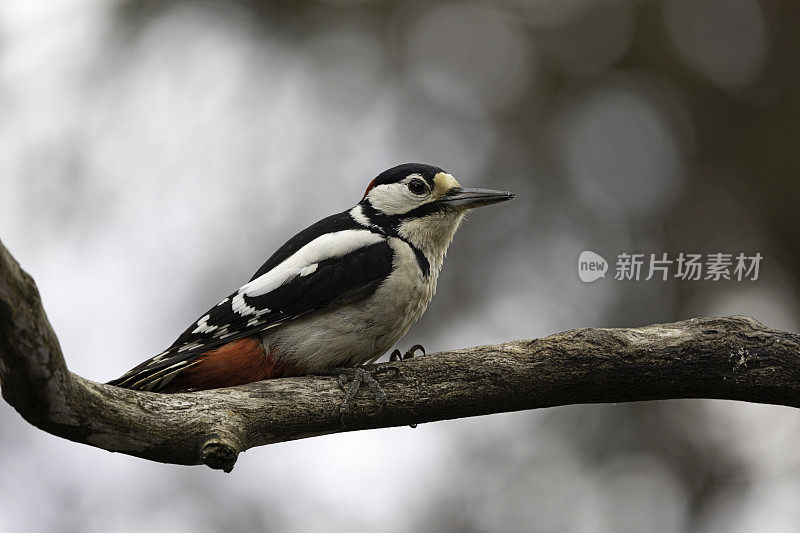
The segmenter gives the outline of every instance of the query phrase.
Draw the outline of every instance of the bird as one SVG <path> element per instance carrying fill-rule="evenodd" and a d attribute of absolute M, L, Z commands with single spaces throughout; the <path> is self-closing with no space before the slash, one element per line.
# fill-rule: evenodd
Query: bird
<path fill-rule="evenodd" d="M 107 384 L 134 390 L 166 393 L 189 392 L 235 386 L 267 379 L 338 372 L 342 389 L 352 379 L 342 410 L 349 411 L 349 402 L 363 381 L 376 390 L 376 398 L 384 408 L 386 399 L 372 373 L 363 371 L 363 365 L 375 362 L 398 342 L 425 311 L 434 294 L 446 252 L 463 218 L 472 209 L 513 199 L 513 192 L 462 187 L 454 176 L 438 167 L 417 163 L 404 163 L 382 172 L 370 182 L 361 200 L 353 207 L 323 219 L 296 234 L 274 252 L 249 280 L 194 321 L 166 350 L 149 359 Z M 417 345 L 403 355 L 395 349 L 390 360 L 404 359 L 425 348 Z"/>

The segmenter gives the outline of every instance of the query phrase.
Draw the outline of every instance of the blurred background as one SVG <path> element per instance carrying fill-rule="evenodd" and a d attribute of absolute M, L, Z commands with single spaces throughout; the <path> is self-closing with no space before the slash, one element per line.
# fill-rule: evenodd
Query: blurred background
<path fill-rule="evenodd" d="M 474 213 L 456 237 L 431 308 L 399 347 L 421 342 L 430 351 L 535 337 L 586 326 L 634 326 L 701 316 L 748 314 L 773 327 L 798 331 L 800 153 L 800 4 L 789 0 L 503 0 L 476 2 L 332 0 L 218 1 L 51 0 L 0 3 L 0 238 L 36 280 L 72 372 L 104 382 L 163 349 L 199 314 L 250 277 L 275 248 L 304 226 L 355 204 L 374 175 L 400 162 L 417 161 L 445 167 L 466 185 L 506 188 L 518 193 L 516 201 Z M 127 532 L 378 531 L 705 532 L 798 531 L 800 521 L 800 417 L 794 409 L 717 401 L 672 401 L 635 404 L 575 406 L 309 439 L 255 449 L 241 456 L 233 473 L 157 464 L 66 442 L 28 426 L 4 401 L 0 408 L 0 532 Z M 758 281 L 579 281 L 575 264 L 582 250 L 596 251 L 613 263 L 617 253 L 761 253 L 764 257 Z"/>

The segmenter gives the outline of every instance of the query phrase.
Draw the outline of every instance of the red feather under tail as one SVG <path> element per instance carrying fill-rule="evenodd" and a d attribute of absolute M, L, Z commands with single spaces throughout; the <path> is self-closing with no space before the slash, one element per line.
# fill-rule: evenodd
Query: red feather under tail
<path fill-rule="evenodd" d="M 274 361 L 274 350 L 266 353 L 260 339 L 256 337 L 247 337 L 233 341 L 200 355 L 196 362 L 178 374 L 165 388 L 162 392 L 185 392 L 234 386 L 274 378 L 302 375 L 302 371 L 284 362 Z"/>

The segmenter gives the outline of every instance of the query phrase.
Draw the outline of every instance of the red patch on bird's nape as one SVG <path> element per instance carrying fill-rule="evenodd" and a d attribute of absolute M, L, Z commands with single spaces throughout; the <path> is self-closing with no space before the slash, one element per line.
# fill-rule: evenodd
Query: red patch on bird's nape
<path fill-rule="evenodd" d="M 301 371 L 284 362 L 276 361 L 274 349 L 266 353 L 260 339 L 256 337 L 248 337 L 235 340 L 200 355 L 195 363 L 177 375 L 168 386 L 170 392 L 193 391 L 229 387 L 274 378 L 302 375 Z"/>
<path fill-rule="evenodd" d="M 363 197 L 362 196 L 362 201 L 364 200 L 369 193 L 375 186 L 378 178 L 376 178 L 371 181 L 366 190 Z"/>

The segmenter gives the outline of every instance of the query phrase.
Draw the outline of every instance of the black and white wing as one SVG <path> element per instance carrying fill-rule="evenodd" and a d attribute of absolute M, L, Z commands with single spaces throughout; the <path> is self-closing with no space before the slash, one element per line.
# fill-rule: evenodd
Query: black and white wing
<path fill-rule="evenodd" d="M 146 382 L 183 361 L 188 361 L 213 348 L 240 338 L 246 337 L 324 309 L 356 301 L 371 295 L 391 272 L 394 252 L 383 235 L 353 224 L 345 219 L 336 220 L 335 231 L 329 231 L 333 217 L 329 217 L 297 235 L 273 255 L 252 280 L 212 308 L 194 323 L 164 352 L 143 363 L 111 383 L 120 386 L 133 386 L 142 380 Z"/>

